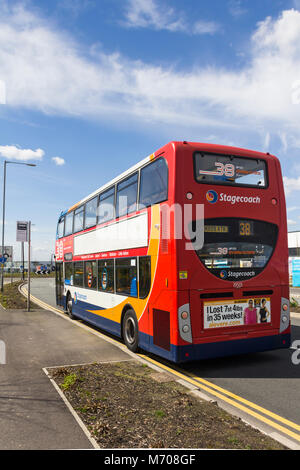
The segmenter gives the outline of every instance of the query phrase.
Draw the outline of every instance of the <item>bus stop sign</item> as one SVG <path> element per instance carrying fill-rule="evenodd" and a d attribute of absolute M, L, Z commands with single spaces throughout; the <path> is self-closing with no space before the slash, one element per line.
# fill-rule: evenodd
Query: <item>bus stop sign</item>
<path fill-rule="evenodd" d="M 19 242 L 27 242 L 28 240 L 28 222 L 24 221 L 26 222 L 17 221 L 17 232 L 16 241 Z"/>

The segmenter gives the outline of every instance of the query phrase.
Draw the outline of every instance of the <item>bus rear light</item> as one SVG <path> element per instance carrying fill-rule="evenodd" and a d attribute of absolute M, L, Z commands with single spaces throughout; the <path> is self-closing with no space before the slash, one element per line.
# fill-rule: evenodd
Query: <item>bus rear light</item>
<path fill-rule="evenodd" d="M 180 337 L 185 341 L 189 343 L 192 343 L 191 321 L 190 318 L 190 306 L 189 304 L 185 304 L 178 308 L 178 328 Z"/>
<path fill-rule="evenodd" d="M 280 333 L 281 333 L 287 329 L 290 325 L 290 315 L 289 300 L 284 298 L 281 298 L 281 309 L 280 328 Z"/>
<path fill-rule="evenodd" d="M 186 194 L 186 198 L 189 200 L 191 200 L 193 197 L 193 193 L 189 192 Z"/>
<path fill-rule="evenodd" d="M 275 198 L 272 199 L 272 204 L 275 205 L 277 205 L 277 199 Z"/>

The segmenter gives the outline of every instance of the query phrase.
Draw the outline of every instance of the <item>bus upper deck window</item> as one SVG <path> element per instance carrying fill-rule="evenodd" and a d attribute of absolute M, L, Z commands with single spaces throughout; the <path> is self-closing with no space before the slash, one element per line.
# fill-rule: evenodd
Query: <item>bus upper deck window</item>
<path fill-rule="evenodd" d="M 165 159 L 159 157 L 159 159 L 148 165 L 141 170 L 140 196 L 139 205 L 146 207 L 163 201 L 168 198 L 168 168 Z"/>

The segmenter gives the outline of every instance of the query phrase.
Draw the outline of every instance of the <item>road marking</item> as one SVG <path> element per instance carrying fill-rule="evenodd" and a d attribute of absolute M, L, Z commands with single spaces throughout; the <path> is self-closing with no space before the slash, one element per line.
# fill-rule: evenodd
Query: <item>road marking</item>
<path fill-rule="evenodd" d="M 280 422 L 300 432 L 300 425 L 297 424 L 270 411 L 264 408 L 229 391 L 223 388 L 218 386 L 213 383 L 194 375 L 189 373 L 185 373 L 190 377 L 198 382 L 203 383 L 214 389 L 219 391 L 244 404 Z"/>
<path fill-rule="evenodd" d="M 268 418 L 252 410 L 252 408 L 300 432 L 300 425 L 295 423 L 245 399 L 236 395 L 229 391 L 195 375 L 185 372 L 181 372 L 175 368 L 169 367 L 143 354 L 137 354 L 140 358 L 153 364 L 163 369 L 185 381 L 201 389 L 236 408 L 277 430 L 299 442 L 300 442 L 300 435 L 275 422 Z M 118 341 L 114 340 L 106 335 L 97 332 L 92 328 L 83 324 L 77 324 L 77 325 L 108 341 L 116 344 L 127 352 L 127 348 Z M 73 320 L 70 319 L 59 310 L 51 306 L 31 295 L 34 302 L 46 309 L 54 312 L 66 320 L 68 320 L 73 323 Z M 25 287 L 21 287 L 21 291 L 23 295 L 27 295 L 27 290 Z M 239 402 L 244 404 L 237 403 Z"/>
<path fill-rule="evenodd" d="M 274 417 L 278 421 L 280 421 L 295 429 L 300 429 L 300 426 L 288 420 L 258 406 L 226 390 L 219 387 L 212 383 L 200 378 L 193 378 L 175 369 L 169 367 L 144 355 L 139 355 L 144 359 L 152 363 L 157 365 L 172 374 L 194 385 L 195 385 L 232 406 L 259 420 L 266 424 L 291 437 L 300 443 L 300 435 L 273 421 L 245 406 L 233 400 L 232 398 L 238 399 L 246 405 L 250 406 L 258 410 L 264 410 L 264 414 Z M 231 399 L 227 397 L 231 395 Z"/>

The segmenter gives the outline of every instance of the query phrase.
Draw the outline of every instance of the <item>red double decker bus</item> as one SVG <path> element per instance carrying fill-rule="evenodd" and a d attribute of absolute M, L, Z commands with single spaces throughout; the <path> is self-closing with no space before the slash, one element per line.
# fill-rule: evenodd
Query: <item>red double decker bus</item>
<path fill-rule="evenodd" d="M 134 351 L 140 348 L 175 362 L 179 362 L 290 347 L 290 333 L 288 259 L 286 210 L 280 163 L 275 156 L 243 149 L 209 144 L 184 142 L 171 142 L 60 215 L 58 224 L 56 247 L 56 285 L 57 303 L 65 308 L 71 317 L 81 319 L 123 338 L 128 348 Z"/>

